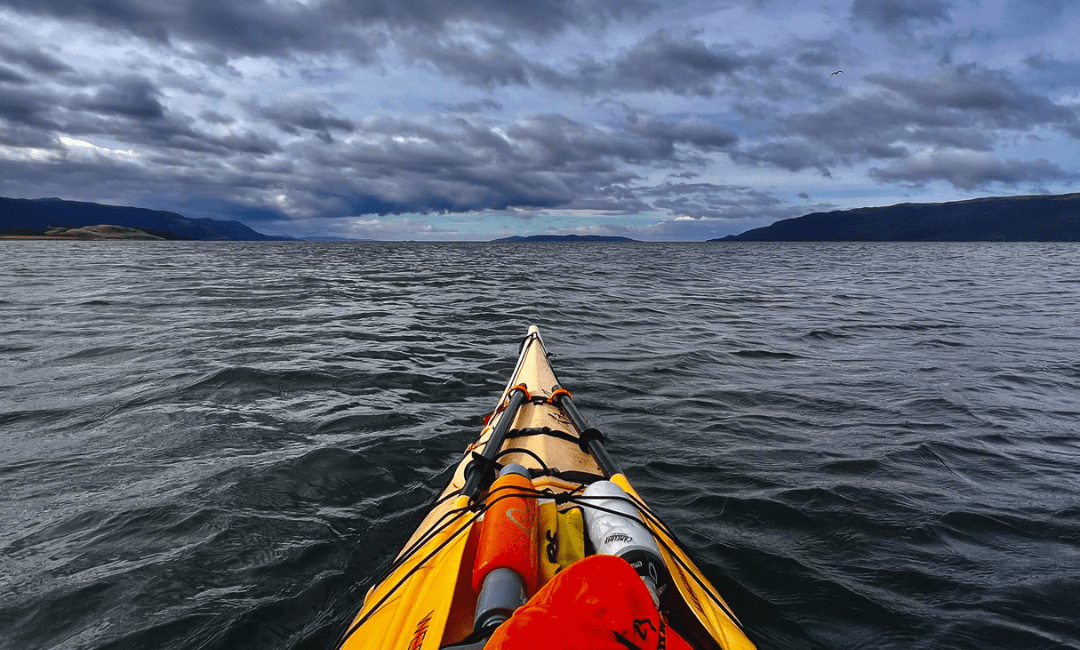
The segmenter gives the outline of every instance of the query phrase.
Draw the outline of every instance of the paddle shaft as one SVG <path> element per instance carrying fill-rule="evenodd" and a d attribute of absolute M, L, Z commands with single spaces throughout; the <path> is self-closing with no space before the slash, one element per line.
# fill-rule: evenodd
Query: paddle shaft
<path fill-rule="evenodd" d="M 499 415 L 498 421 L 481 454 L 484 459 L 492 462 L 502 445 L 506 434 L 515 419 L 518 409 L 524 402 L 527 396 L 526 392 L 516 387 L 509 393 L 509 402 L 506 408 Z M 468 475 L 463 490 L 463 494 L 470 497 L 475 495 L 485 474 L 484 468 L 475 462 L 466 469 Z"/>
<path fill-rule="evenodd" d="M 595 457 L 601 469 L 608 478 L 620 472 L 614 460 L 606 450 L 599 436 L 599 431 L 592 429 L 598 433 L 597 437 L 588 438 L 587 443 L 589 449 Z M 584 438 L 585 432 L 589 430 L 588 423 L 567 394 L 563 394 L 559 400 L 559 404 L 564 410 L 580 433 Z"/>

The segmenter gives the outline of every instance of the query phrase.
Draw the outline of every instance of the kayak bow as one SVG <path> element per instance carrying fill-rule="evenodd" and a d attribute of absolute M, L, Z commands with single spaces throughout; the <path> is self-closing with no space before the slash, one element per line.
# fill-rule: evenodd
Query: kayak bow
<path fill-rule="evenodd" d="M 532 326 L 523 342 L 515 370 L 476 442 L 468 447 L 450 482 L 380 581 L 369 591 L 360 610 L 337 645 L 338 650 L 398 648 L 404 650 L 481 649 L 494 629 L 557 573 L 590 553 L 620 554 L 639 570 L 668 625 L 695 648 L 731 650 L 754 650 L 730 608 L 679 545 L 676 535 L 651 511 L 605 451 L 599 430 L 590 428 L 555 375 L 537 327 Z M 621 524 L 628 531 L 590 541 L 595 526 Z M 648 531 L 637 536 L 651 539 L 628 542 L 635 530 Z M 622 548 L 608 548 L 610 539 Z"/>

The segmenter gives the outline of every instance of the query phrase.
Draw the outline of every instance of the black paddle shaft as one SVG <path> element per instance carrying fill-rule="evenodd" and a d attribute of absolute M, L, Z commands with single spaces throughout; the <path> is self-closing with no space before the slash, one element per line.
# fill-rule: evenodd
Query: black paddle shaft
<path fill-rule="evenodd" d="M 506 434 L 515 419 L 518 409 L 526 401 L 527 393 L 520 388 L 516 387 L 510 390 L 508 406 L 498 415 L 499 419 L 480 455 L 487 463 L 479 462 L 475 460 L 467 466 L 465 471 L 467 476 L 463 494 L 471 498 L 476 494 L 485 475 L 485 465 L 490 466 L 503 443 Z"/>
<path fill-rule="evenodd" d="M 602 445 L 603 436 L 599 430 L 588 426 L 587 422 L 575 405 L 569 395 L 564 393 L 559 396 L 559 404 L 564 410 L 580 433 L 583 447 L 587 444 L 588 449 L 595 457 L 601 469 L 608 478 L 620 472 L 614 460 Z"/>

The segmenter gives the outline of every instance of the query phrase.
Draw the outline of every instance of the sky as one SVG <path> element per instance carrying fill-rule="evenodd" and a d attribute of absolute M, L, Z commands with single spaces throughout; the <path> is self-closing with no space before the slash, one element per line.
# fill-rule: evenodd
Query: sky
<path fill-rule="evenodd" d="M 186 216 L 236 219 L 264 233 L 287 236 L 393 240 L 486 240 L 516 234 L 600 234 L 654 241 L 705 240 L 817 211 L 980 197 L 1080 191 L 1080 3 L 1075 0 L 178 0 L 0 0 L 0 196 L 78 200 L 176 211 Z"/>

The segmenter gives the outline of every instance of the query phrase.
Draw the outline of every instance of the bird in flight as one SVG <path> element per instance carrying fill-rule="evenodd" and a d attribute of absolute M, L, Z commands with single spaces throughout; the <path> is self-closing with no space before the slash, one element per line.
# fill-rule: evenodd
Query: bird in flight
<path fill-rule="evenodd" d="M 834 76 L 843 73 L 843 70 L 838 70 L 834 72 L 829 76 Z"/>

